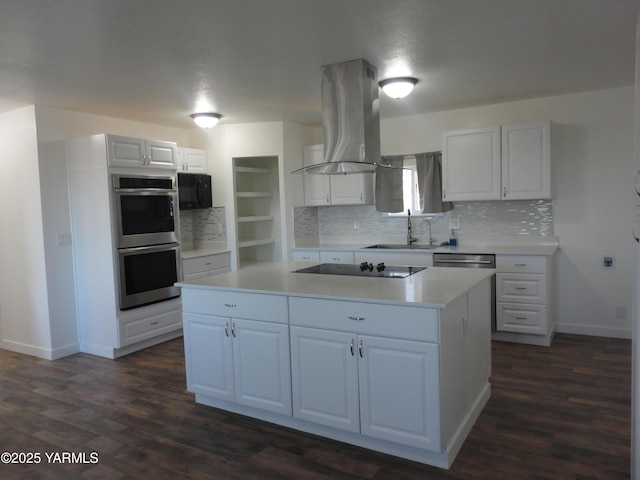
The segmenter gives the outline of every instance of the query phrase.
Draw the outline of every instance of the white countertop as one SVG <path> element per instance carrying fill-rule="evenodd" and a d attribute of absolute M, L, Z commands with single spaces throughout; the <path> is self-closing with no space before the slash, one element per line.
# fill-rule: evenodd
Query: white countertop
<path fill-rule="evenodd" d="M 181 282 L 176 285 L 185 288 L 210 289 L 218 290 L 222 289 L 243 290 L 256 293 L 282 294 L 297 296 L 338 299 L 361 300 L 371 303 L 400 304 L 411 304 L 434 308 L 443 308 L 458 297 L 483 280 L 496 272 L 492 269 L 470 269 L 430 267 L 406 278 L 380 278 L 300 273 L 293 273 L 294 270 L 309 267 L 311 263 L 283 262 L 275 262 L 244 268 L 237 271 Z"/>
<path fill-rule="evenodd" d="M 213 255 L 223 253 L 229 253 L 230 249 L 228 248 L 226 243 L 215 243 L 211 242 L 204 246 L 200 246 L 192 249 L 186 250 L 181 250 L 181 258 L 184 259 L 196 258 L 204 256 Z"/>
<path fill-rule="evenodd" d="M 363 244 L 320 244 L 301 247 L 296 247 L 295 250 L 322 250 L 345 251 L 355 251 L 363 249 L 378 252 L 400 252 L 425 254 L 442 253 L 492 254 L 517 255 L 553 255 L 559 247 L 555 244 L 543 245 L 499 245 L 481 244 L 473 245 L 469 244 L 459 245 L 455 247 L 445 246 L 439 247 L 432 249 L 366 249 L 364 248 L 375 243 Z"/>

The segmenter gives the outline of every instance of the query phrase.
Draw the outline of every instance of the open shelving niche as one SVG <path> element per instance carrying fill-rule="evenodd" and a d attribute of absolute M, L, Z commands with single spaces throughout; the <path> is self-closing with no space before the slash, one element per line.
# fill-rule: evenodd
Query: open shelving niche
<path fill-rule="evenodd" d="M 239 268 L 255 264 L 281 260 L 280 243 L 280 200 L 278 180 L 278 159 L 275 155 L 260 157 L 242 157 L 233 159 L 237 251 Z"/>

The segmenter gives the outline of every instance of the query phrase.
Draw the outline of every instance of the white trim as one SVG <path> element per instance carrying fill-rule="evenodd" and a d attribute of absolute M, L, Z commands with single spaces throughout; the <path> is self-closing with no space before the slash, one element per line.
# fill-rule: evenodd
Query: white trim
<path fill-rule="evenodd" d="M 556 326 L 556 333 L 562 333 L 592 336 L 626 339 L 632 339 L 632 329 L 624 328 L 606 327 L 590 325 L 570 324 L 562 324 L 558 323 Z"/>

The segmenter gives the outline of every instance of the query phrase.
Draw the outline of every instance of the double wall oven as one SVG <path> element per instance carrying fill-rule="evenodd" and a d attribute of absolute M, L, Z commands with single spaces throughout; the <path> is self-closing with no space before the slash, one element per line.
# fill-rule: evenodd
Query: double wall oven
<path fill-rule="evenodd" d="M 120 310 L 126 310 L 180 296 L 180 288 L 173 286 L 179 279 L 180 252 L 179 235 L 179 224 L 176 215 L 178 202 L 174 176 L 112 174 L 112 178 L 115 232 L 119 281 L 119 294 Z"/>

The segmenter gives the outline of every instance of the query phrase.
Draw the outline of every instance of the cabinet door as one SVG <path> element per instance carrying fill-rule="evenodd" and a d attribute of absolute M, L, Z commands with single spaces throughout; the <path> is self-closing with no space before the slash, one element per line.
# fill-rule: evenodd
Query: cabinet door
<path fill-rule="evenodd" d="M 183 148 L 181 153 L 181 157 L 178 163 L 178 169 L 185 172 L 194 173 L 207 173 L 207 158 L 206 151 L 197 149 Z"/>
<path fill-rule="evenodd" d="M 337 175 L 330 175 L 331 189 L 331 205 L 366 204 L 373 203 L 373 175 L 370 173 L 357 173 L 359 174 Z"/>
<path fill-rule="evenodd" d="M 236 402 L 245 405 L 264 409 L 291 416 L 292 411 L 291 396 L 291 382 L 288 325 L 265 322 L 233 319 L 232 331 Z"/>
<path fill-rule="evenodd" d="M 187 386 L 188 391 L 230 401 L 234 401 L 234 380 L 232 346 L 230 334 L 231 322 L 229 318 L 196 314 L 184 312 L 183 317 Z"/>
<path fill-rule="evenodd" d="M 439 349 L 437 344 L 364 336 L 358 336 L 360 402 L 361 406 L 361 434 L 434 451 L 441 451 L 440 430 Z"/>
<path fill-rule="evenodd" d="M 330 175 L 325 175 L 303 174 L 305 202 L 305 206 L 326 206 L 330 204 Z M 324 162 L 323 145 L 312 145 L 303 148 L 303 165 L 306 166 L 322 163 Z"/>
<path fill-rule="evenodd" d="M 108 166 L 140 167 L 145 165 L 146 158 L 145 141 L 141 139 L 121 136 L 109 135 L 107 136 Z"/>
<path fill-rule="evenodd" d="M 177 168 L 177 156 L 176 152 L 177 148 L 175 143 L 160 141 L 146 141 L 146 153 L 148 157 L 148 165 L 158 168 L 175 169 Z"/>
<path fill-rule="evenodd" d="M 443 147 L 442 169 L 443 199 L 447 201 L 494 200 L 501 199 L 501 167 L 500 144 L 500 127 L 486 128 L 445 132 L 442 139 Z"/>
<path fill-rule="evenodd" d="M 543 122 L 534 124 L 506 125 L 502 127 L 502 195 L 504 199 L 538 199 L 551 197 L 550 148 L 550 122 Z"/>
<path fill-rule="evenodd" d="M 359 407 L 356 351 L 356 336 L 347 333 L 291 326 L 292 385 L 293 407 L 293 416 L 336 428 L 353 432 L 359 432 Z"/>

